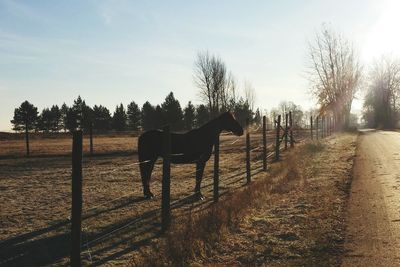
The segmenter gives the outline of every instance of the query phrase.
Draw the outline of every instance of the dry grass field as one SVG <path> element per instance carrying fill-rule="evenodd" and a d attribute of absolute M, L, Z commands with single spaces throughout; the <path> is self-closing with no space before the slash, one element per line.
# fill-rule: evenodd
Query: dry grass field
<path fill-rule="evenodd" d="M 32 156 L 61 156 L 70 155 L 72 150 L 72 136 L 69 134 L 63 134 L 61 135 L 56 135 L 52 138 L 38 137 L 34 135 L 30 140 L 30 152 Z M 99 154 L 128 153 L 133 153 L 137 151 L 137 137 L 126 134 L 124 135 L 94 135 L 93 141 L 94 153 Z M 26 143 L 23 137 L 13 139 L 8 139 L 6 138 L 0 139 L 0 158 L 7 158 L 12 157 L 16 158 L 25 156 Z M 89 139 L 87 135 L 85 135 L 83 142 L 84 153 L 89 153 Z"/>
<path fill-rule="evenodd" d="M 8 148 L 8 153 L 1 149 L 3 157 L 0 161 L 0 188 L 2 193 L 0 197 L 0 266 L 52 265 L 68 265 L 71 197 L 71 159 L 67 156 L 70 152 L 71 139 L 32 140 L 32 146 L 37 148 L 32 150 L 33 158 L 14 157 L 23 153 L 20 148 L 24 140 L 2 141 L 1 146 Z M 83 252 L 82 256 L 85 265 L 121 264 L 134 263 L 134 257 L 140 250 L 159 240 L 161 191 L 161 160 L 157 162 L 152 178 L 152 190 L 156 196 L 153 200 L 144 200 L 135 150 L 136 138 L 128 136 L 120 137 L 95 139 L 95 150 L 98 156 L 92 157 L 84 157 L 83 202 Z M 171 197 L 174 222 L 191 214 L 201 213 L 212 205 L 212 174 L 213 166 L 211 158 L 207 165 L 202 185 L 202 192 L 206 197 L 206 201 L 194 201 L 192 195 L 195 182 L 194 175 L 195 167 L 191 165 L 173 165 L 171 171 Z M 245 187 L 245 136 L 239 138 L 225 134 L 221 139 L 220 172 L 220 192 L 224 197 Z M 252 137 L 252 174 L 255 181 L 265 179 L 273 173 L 263 173 L 261 158 L 261 135 L 258 130 Z M 273 133 L 268 134 L 268 144 L 273 143 Z M 300 141 L 300 133 L 295 136 Z M 273 147 L 269 146 L 270 154 Z"/>

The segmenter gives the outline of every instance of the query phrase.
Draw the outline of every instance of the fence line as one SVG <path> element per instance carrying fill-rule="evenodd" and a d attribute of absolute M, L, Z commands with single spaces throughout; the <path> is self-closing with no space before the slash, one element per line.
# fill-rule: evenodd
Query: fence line
<path fill-rule="evenodd" d="M 213 182 L 202 186 L 202 188 L 213 186 L 213 198 L 214 202 L 218 202 L 219 197 L 220 169 L 220 163 L 227 160 L 232 161 L 233 159 L 245 157 L 246 173 L 245 171 L 246 183 L 251 183 L 251 164 L 259 166 L 258 164 L 262 163 L 261 168 L 266 172 L 268 160 L 274 158 L 279 160 L 280 151 L 288 148 L 288 144 L 290 141 L 290 147 L 294 147 L 294 143 L 305 139 L 305 136 L 298 136 L 294 139 L 294 133 L 292 113 L 290 111 L 285 117 L 285 127 L 281 126 L 281 115 L 279 115 L 275 121 L 275 146 L 272 145 L 272 140 L 267 143 L 267 138 L 273 138 L 273 136 L 267 136 L 267 129 L 266 118 L 264 115 L 262 126 L 258 125 L 254 129 L 247 118 L 246 123 L 246 133 L 245 138 L 239 137 L 232 141 L 222 142 L 218 138 L 214 145 L 214 159 Z M 171 180 L 171 160 L 175 156 L 181 156 L 185 154 L 181 153 L 171 154 L 171 145 L 169 128 L 167 125 L 163 130 L 163 149 L 164 153 L 162 168 L 162 201 L 161 208 L 153 210 L 145 215 L 154 216 L 161 210 L 162 231 L 167 231 L 171 223 L 171 204 L 177 203 L 182 200 L 179 199 L 171 203 L 170 188 Z M 325 136 L 331 135 L 334 125 L 334 120 L 330 117 L 316 117 L 314 123 L 312 115 L 310 118 L 310 129 L 311 139 L 313 139 L 314 124 L 316 126 L 315 131 L 317 139 L 320 135 Z M 101 236 L 99 236 L 89 241 L 84 230 L 84 234 L 85 240 L 84 245 L 91 261 L 92 259 L 90 245 L 100 241 L 109 236 L 128 227 L 143 218 L 137 218 Z M 220 153 L 225 151 L 221 148 L 228 147 L 242 140 L 245 141 L 245 146 L 238 149 L 242 150 L 245 149 L 245 155 L 240 154 L 221 161 L 220 158 Z M 129 193 L 93 207 L 84 212 L 88 212 L 131 195 L 133 193 Z M 252 148 L 251 139 L 251 133 L 258 133 L 261 127 L 262 133 L 261 141 L 258 138 Z M 150 160 L 145 161 L 130 163 L 134 166 L 150 162 Z M 196 168 L 193 172 L 184 173 L 191 176 L 201 170 Z M 251 160 L 252 153 L 261 152 L 255 154 L 255 159 Z M 178 165 L 173 168 L 184 168 L 187 166 Z M 268 151 L 268 147 L 274 147 L 274 151 Z M 280 146 L 284 140 L 284 147 Z M 321 120 L 321 129 L 318 127 Z M 71 253 L 71 266 L 73 261 Z M 242 166 L 234 170 L 240 170 Z M 82 241 L 79 237 L 79 245 Z M 283 135 L 280 134 L 283 129 Z M 75 215 L 71 218 L 77 218 Z M 82 219 L 80 216 L 80 225 Z M 269 131 L 274 134 L 273 130 Z M 229 181 L 230 178 L 225 181 Z M 82 194 L 82 188 L 80 193 Z"/>

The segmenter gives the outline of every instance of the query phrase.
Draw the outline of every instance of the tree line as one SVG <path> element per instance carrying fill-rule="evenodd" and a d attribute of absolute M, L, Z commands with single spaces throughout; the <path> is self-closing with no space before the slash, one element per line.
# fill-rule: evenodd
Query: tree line
<path fill-rule="evenodd" d="M 203 104 L 194 105 L 190 100 L 183 109 L 178 101 L 175 97 L 172 91 L 166 97 L 163 103 L 156 105 L 152 105 L 148 100 L 140 107 L 135 101 L 131 101 L 127 106 L 120 104 L 116 106 L 112 115 L 107 107 L 100 105 L 88 106 L 85 101 L 79 95 L 74 101 L 72 105 L 62 104 L 61 107 L 54 105 L 45 108 L 39 113 L 37 107 L 25 100 L 19 107 L 14 110 L 14 116 L 11 122 L 13 126 L 13 130 L 18 132 L 25 131 L 31 131 L 48 133 L 61 132 L 71 132 L 77 129 L 87 132 L 91 130 L 98 133 L 103 133 L 111 131 L 145 131 L 160 128 L 164 125 L 169 124 L 174 131 L 180 131 L 189 130 L 204 125 L 212 116 L 209 107 Z M 254 113 L 250 108 L 249 102 L 241 99 L 231 106 L 232 111 L 242 124 L 246 118 L 250 118 L 252 122 L 260 123 L 261 119 L 261 115 L 258 108 Z"/>
<path fill-rule="evenodd" d="M 367 127 L 376 128 L 394 128 L 399 126 L 398 123 L 400 115 L 399 108 L 400 86 L 400 60 L 386 55 L 375 61 L 370 69 L 363 108 L 363 119 Z"/>

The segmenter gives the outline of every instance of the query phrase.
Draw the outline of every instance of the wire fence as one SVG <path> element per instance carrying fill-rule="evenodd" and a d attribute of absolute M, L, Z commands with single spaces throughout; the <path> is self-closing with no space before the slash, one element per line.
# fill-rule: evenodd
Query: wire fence
<path fill-rule="evenodd" d="M 295 129 L 292 125 L 291 113 L 289 116 L 291 121 L 284 126 L 280 125 L 280 120 L 276 121 L 276 128 L 267 130 L 263 125 L 249 125 L 246 130 L 246 134 L 240 137 L 236 137 L 229 133 L 225 133 L 221 134 L 221 142 L 219 143 L 218 156 L 226 154 L 230 155 L 219 162 L 217 173 L 226 168 L 232 172 L 232 167 L 228 168 L 223 164 L 234 162 L 243 158 L 243 165 L 234 166 L 234 172 L 244 171 L 239 177 L 233 177 L 237 179 L 241 179 L 249 181 L 249 174 L 257 168 L 262 168 L 262 163 L 266 160 L 270 163 L 280 157 L 279 153 L 287 148 L 287 143 L 294 144 L 302 142 L 305 140 L 318 139 L 328 136 L 334 131 L 334 126 L 333 121 L 330 125 L 327 121 L 332 121 L 331 119 L 326 119 L 316 118 L 314 124 L 317 128 L 313 130 L 313 123 L 311 123 L 311 129 Z M 165 199 L 163 195 L 162 205 L 149 210 L 140 216 L 99 235 L 90 238 L 85 233 L 88 228 L 83 228 L 84 239 L 79 243 L 79 247 L 85 251 L 82 254 L 88 255 L 89 261 L 93 263 L 91 250 L 91 246 L 100 242 L 133 225 L 146 218 L 154 218 L 163 214 L 163 208 Z M 106 207 L 113 203 L 125 198 L 132 197 L 135 193 L 127 193 L 84 210 L 86 214 L 102 207 Z M 170 208 L 179 206 L 192 196 L 184 196 L 173 201 L 168 197 L 168 203 L 165 204 Z M 228 185 L 233 182 L 231 176 L 222 177 L 218 178 L 220 182 Z M 184 176 L 192 176 L 203 170 L 202 168 L 196 168 L 192 171 L 185 172 Z M 158 160 L 155 165 L 156 169 L 162 167 L 165 171 L 165 161 Z M 178 169 L 183 169 L 188 167 L 184 165 L 172 164 L 167 168 Z M 149 163 L 152 160 L 147 160 L 140 162 L 134 162 L 130 164 L 133 166 Z M 204 183 L 201 188 L 207 188 L 214 186 L 215 180 L 212 182 Z M 163 156 L 171 158 L 184 155 L 183 153 L 176 153 Z M 212 175 L 216 176 L 214 170 L 214 174 L 209 174 L 208 178 Z M 251 164 L 245 165 L 248 160 Z M 85 215 L 80 220 L 85 220 Z M 247 168 L 247 178 L 246 175 L 245 168 Z"/>

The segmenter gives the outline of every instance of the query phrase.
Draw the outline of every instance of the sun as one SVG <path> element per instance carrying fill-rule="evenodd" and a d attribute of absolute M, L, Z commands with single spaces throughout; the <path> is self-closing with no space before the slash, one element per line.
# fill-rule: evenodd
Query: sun
<path fill-rule="evenodd" d="M 396 0 L 388 0 L 386 1 L 382 1 L 383 7 L 382 12 L 376 23 L 372 28 L 366 39 L 366 42 L 363 49 L 363 56 L 366 60 L 370 60 L 381 56 L 385 54 L 391 54 L 394 56 L 400 57 L 400 36 L 399 32 L 400 22 L 400 18 L 399 14 L 400 10 L 400 1 Z"/>

